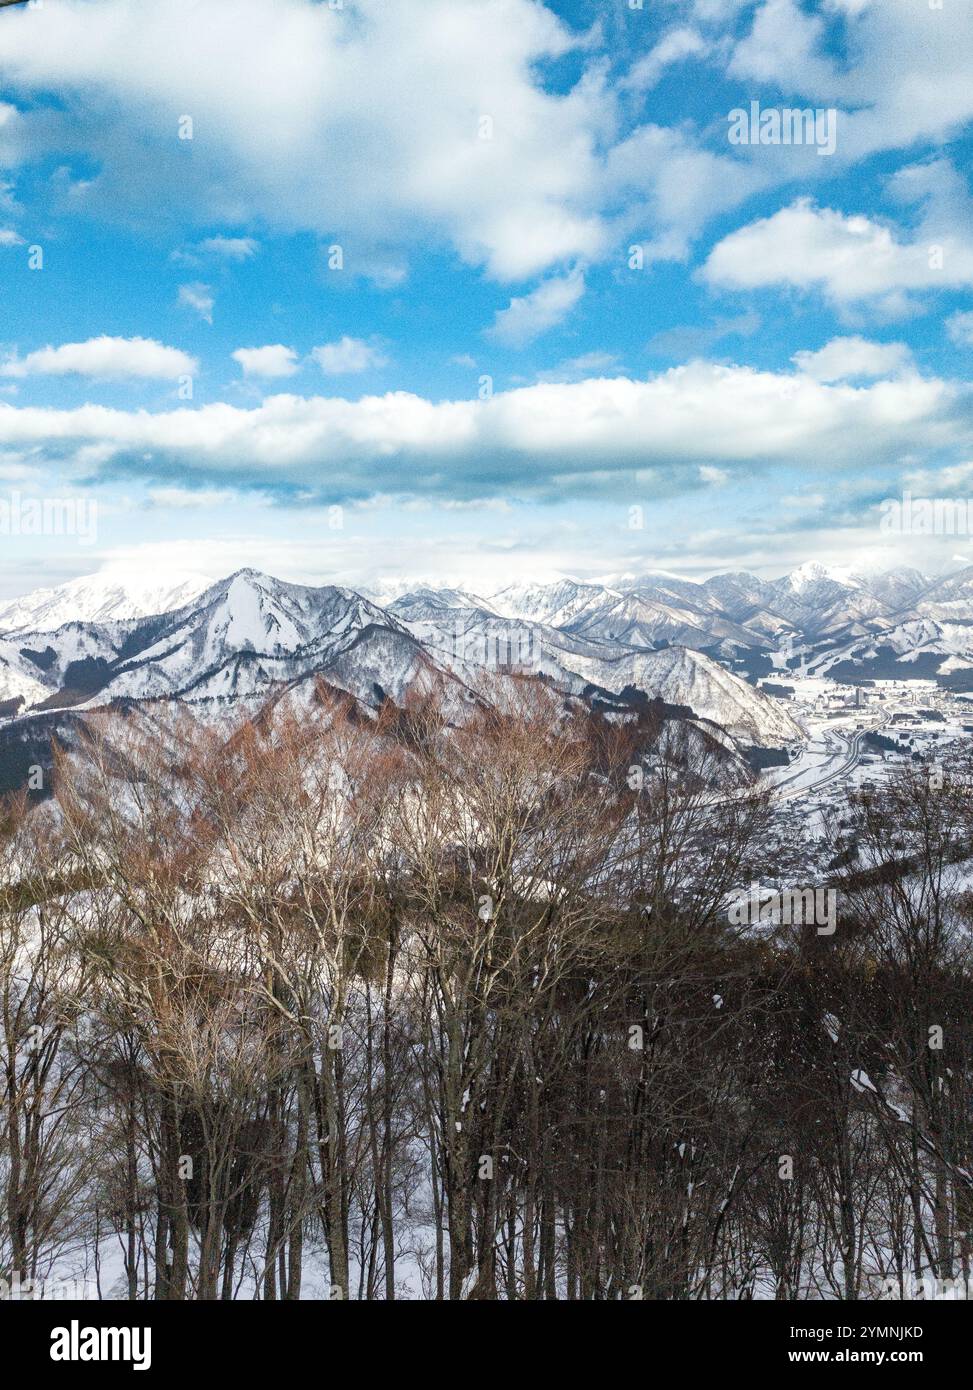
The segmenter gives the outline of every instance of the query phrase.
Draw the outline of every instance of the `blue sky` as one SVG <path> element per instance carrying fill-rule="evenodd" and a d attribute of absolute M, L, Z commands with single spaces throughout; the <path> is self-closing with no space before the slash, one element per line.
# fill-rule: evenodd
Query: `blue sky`
<path fill-rule="evenodd" d="M 666 0 L 540 3 L 523 0 L 169 0 L 46 0 L 42 7 L 0 11 L 0 499 L 55 498 L 97 503 L 97 541 L 66 535 L 3 535 L 0 588 L 9 595 L 109 565 L 224 573 L 248 564 L 297 580 L 364 584 L 400 578 L 463 581 L 488 593 L 515 577 L 598 576 L 662 568 L 697 577 L 732 567 L 777 574 L 803 561 L 940 565 L 973 558 L 968 538 L 904 538 L 894 551 L 879 530 L 878 503 L 901 492 L 965 498 L 973 484 L 973 192 L 971 186 L 973 2 L 961 0 Z M 817 109 L 834 150 L 774 141 L 773 112 Z M 769 143 L 731 144 L 732 111 L 762 111 Z"/>

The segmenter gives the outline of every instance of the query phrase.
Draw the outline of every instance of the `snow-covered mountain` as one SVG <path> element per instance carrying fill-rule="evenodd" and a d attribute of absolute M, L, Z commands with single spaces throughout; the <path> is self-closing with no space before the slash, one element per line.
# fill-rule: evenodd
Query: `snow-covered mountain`
<path fill-rule="evenodd" d="M 973 565 L 925 588 L 915 605 L 916 611 L 924 616 L 946 621 L 973 623 Z"/>
<path fill-rule="evenodd" d="M 0 606 L 0 633 L 23 631 L 52 631 L 69 622 L 109 622 L 159 614 L 185 605 L 209 587 L 211 581 L 197 574 L 169 572 L 162 577 L 126 569 L 110 568 L 91 576 L 82 577 L 53 588 L 41 589 Z"/>
<path fill-rule="evenodd" d="M 721 730 L 739 745 L 779 746 L 801 737 L 785 704 L 757 690 L 754 680 L 774 667 L 782 671 L 796 649 L 808 671 L 869 675 L 888 670 L 958 679 L 973 669 L 973 566 L 937 580 L 908 569 L 868 575 L 807 565 L 774 581 L 743 573 L 718 575 L 700 583 L 661 573 L 619 577 L 608 583 L 563 579 L 551 584 L 512 585 L 484 597 L 461 587 L 396 587 L 396 597 L 382 604 L 345 587 L 293 585 L 247 569 L 209 586 L 191 574 L 130 581 L 115 570 L 25 597 L 0 612 L 0 720 L 24 722 L 58 711 L 91 709 L 118 699 L 138 702 L 177 698 L 205 712 L 255 708 L 271 695 L 321 678 L 369 707 L 435 690 L 461 708 L 487 680 L 537 676 L 570 698 L 628 700 L 657 699 Z"/>
<path fill-rule="evenodd" d="M 742 743 L 761 746 L 778 746 L 802 738 L 802 732 L 783 704 L 759 691 L 704 654 L 684 647 L 673 646 L 650 652 L 633 652 L 593 659 L 576 656 L 571 659 L 571 669 L 590 679 L 593 684 L 615 692 L 631 689 L 649 694 L 670 704 L 688 706 L 697 717 L 719 725 Z"/>
<path fill-rule="evenodd" d="M 884 596 L 889 604 L 884 614 L 861 629 L 847 628 L 842 634 L 843 642 L 822 648 L 810 661 L 810 670 L 833 671 L 843 678 L 856 671 L 863 676 L 914 676 L 944 678 L 964 689 L 973 689 L 973 567 L 967 567 L 935 582 L 912 571 L 903 571 L 868 581 L 871 594 Z M 898 600 L 906 593 L 909 601 L 898 607 Z"/>
<path fill-rule="evenodd" d="M 435 589 L 424 587 L 405 592 L 384 607 L 408 621 L 416 621 L 426 618 L 436 618 L 453 610 L 474 610 L 495 615 L 499 610 L 487 600 L 465 591 L 453 588 Z"/>
<path fill-rule="evenodd" d="M 234 700 L 266 694 L 271 688 L 313 671 L 329 671 L 353 649 L 381 634 L 386 653 L 387 675 L 393 668 L 392 652 L 410 670 L 416 658 L 414 643 L 405 629 L 386 612 L 350 590 L 332 586 L 317 588 L 288 584 L 252 570 L 243 570 L 211 587 L 184 608 L 138 622 L 119 631 L 121 641 L 98 694 L 101 700 L 123 697 L 140 699 L 176 696 L 193 702 Z"/>
<path fill-rule="evenodd" d="M 681 601 L 667 602 L 650 591 L 618 595 L 606 590 L 603 599 L 589 604 L 569 622 L 562 625 L 568 630 L 595 640 L 617 642 L 640 647 L 672 644 L 704 649 L 726 643 L 760 647 L 770 645 L 764 636 L 747 630 L 711 609 L 704 610 Z"/>
<path fill-rule="evenodd" d="M 0 711 L 21 721 L 49 711 L 94 709 L 115 700 L 146 701 L 177 698 L 207 712 L 255 706 L 279 690 L 317 676 L 371 706 L 435 688 L 462 702 L 489 672 L 492 679 L 536 675 L 575 698 L 630 695 L 680 706 L 724 729 L 743 744 L 776 744 L 801 735 L 784 708 L 699 650 L 724 639 L 747 644 L 750 635 L 713 611 L 704 630 L 697 610 L 680 609 L 634 594 L 617 594 L 601 586 L 566 583 L 557 589 L 485 599 L 461 589 L 422 589 L 403 594 L 385 609 L 348 588 L 291 584 L 245 569 L 195 594 L 186 604 L 156 614 L 89 621 L 86 613 L 111 586 L 94 583 L 47 595 L 38 610 L 44 625 L 0 633 Z M 55 628 L 47 626 L 53 613 L 65 613 L 75 597 L 83 614 Z M 126 612 L 115 595 L 109 612 Z M 21 605 L 20 618 L 32 610 L 33 599 Z"/>
<path fill-rule="evenodd" d="M 725 642 L 758 647 L 769 645 L 763 634 L 740 627 L 712 600 L 703 586 L 661 575 L 649 575 L 630 581 L 627 588 L 568 580 L 546 585 L 513 585 L 490 597 L 492 608 L 503 614 L 542 623 L 595 640 L 650 647 L 665 643 L 687 645 L 704 651 Z"/>
<path fill-rule="evenodd" d="M 879 633 L 918 613 L 928 612 L 922 605 L 933 600 L 954 605 L 941 616 L 956 617 L 973 590 L 961 572 L 939 582 L 907 566 L 883 572 L 867 572 L 809 562 L 773 581 L 744 572 L 720 574 L 698 583 L 665 573 L 617 576 L 605 584 L 567 580 L 551 584 L 510 586 L 489 597 L 497 611 L 608 640 L 631 641 L 639 645 L 667 641 L 728 657 L 730 643 L 772 650 L 791 634 L 809 641 L 834 643 Z"/>
<path fill-rule="evenodd" d="M 917 603 L 934 582 L 929 577 L 910 567 L 902 567 L 885 573 L 856 576 L 858 584 L 894 612 L 899 611 Z"/>
<path fill-rule="evenodd" d="M 513 584 L 491 596 L 490 602 L 495 611 L 506 616 L 558 626 L 565 625 L 573 621 L 591 605 L 603 601 L 606 596 L 618 599 L 622 594 L 598 584 L 565 579 L 549 584 Z"/>
<path fill-rule="evenodd" d="M 640 599 L 631 597 L 605 603 L 615 616 L 615 628 L 601 611 L 597 622 L 588 608 L 562 627 L 523 618 L 506 618 L 478 607 L 433 609 L 425 604 L 418 617 L 410 596 L 391 606 L 435 661 L 466 682 L 476 684 L 476 668 L 520 670 L 540 675 L 579 696 L 599 690 L 618 695 L 626 689 L 677 706 L 689 706 L 696 716 L 719 724 L 743 743 L 769 745 L 801 738 L 801 732 L 784 708 L 698 650 L 673 643 L 658 645 L 656 636 L 649 637 Z"/>

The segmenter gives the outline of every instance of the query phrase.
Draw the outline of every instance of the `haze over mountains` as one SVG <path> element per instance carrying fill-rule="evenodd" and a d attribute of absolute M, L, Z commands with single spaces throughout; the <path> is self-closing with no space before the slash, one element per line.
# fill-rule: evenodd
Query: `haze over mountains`
<path fill-rule="evenodd" d="M 920 675 L 973 684 L 973 566 L 939 579 L 906 568 L 864 577 L 807 565 L 772 582 L 744 573 L 723 574 L 698 583 L 659 573 L 626 578 L 616 585 L 562 579 L 550 584 L 513 584 L 483 597 L 459 588 L 417 587 L 384 603 L 342 586 L 304 587 L 246 569 L 213 584 L 194 574 L 134 580 L 111 571 L 23 597 L 0 610 L 0 710 L 7 728 L 25 736 L 36 721 L 121 701 L 144 702 L 176 698 L 206 714 L 255 708 L 278 690 L 309 688 L 320 678 L 370 707 L 434 689 L 461 709 L 485 671 L 539 676 L 569 696 L 630 707 L 654 699 L 738 747 L 778 747 L 802 736 L 785 705 L 756 687 L 762 676 L 785 682 L 789 671 L 865 679 L 871 674 Z"/>

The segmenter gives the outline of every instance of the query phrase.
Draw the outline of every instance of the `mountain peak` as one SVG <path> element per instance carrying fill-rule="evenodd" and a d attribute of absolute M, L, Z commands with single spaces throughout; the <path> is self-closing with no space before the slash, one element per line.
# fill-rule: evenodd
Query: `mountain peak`
<path fill-rule="evenodd" d="M 814 585 L 826 581 L 852 589 L 859 586 L 850 569 L 836 566 L 828 566 L 816 561 L 806 561 L 785 576 L 779 583 L 782 587 L 786 586 L 790 591 L 798 595 Z"/>
<path fill-rule="evenodd" d="M 0 631 L 53 631 L 65 624 L 73 622 L 101 623 L 143 618 L 180 608 L 198 597 L 212 586 L 212 581 L 202 575 L 190 572 L 168 571 L 161 575 L 119 565 L 108 566 L 93 574 L 76 578 L 57 586 L 35 590 L 0 607 Z"/>

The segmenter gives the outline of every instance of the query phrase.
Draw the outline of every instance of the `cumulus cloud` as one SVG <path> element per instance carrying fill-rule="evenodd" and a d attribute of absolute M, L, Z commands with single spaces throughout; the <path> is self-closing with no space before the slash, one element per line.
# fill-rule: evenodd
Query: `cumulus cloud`
<path fill-rule="evenodd" d="M 839 308 L 867 305 L 891 317 L 909 312 L 914 294 L 973 286 L 973 237 L 968 226 L 929 217 L 910 238 L 869 217 L 816 206 L 811 199 L 803 197 L 784 209 L 732 232 L 713 248 L 700 274 L 713 287 L 738 290 L 788 286 L 803 290 L 818 290 Z M 902 192 L 908 186 L 903 179 L 896 187 Z"/>
<path fill-rule="evenodd" d="M 245 376 L 269 378 L 279 378 L 291 376 L 298 371 L 297 353 L 294 349 L 280 344 L 258 347 L 237 349 L 231 355 L 240 365 Z"/>
<path fill-rule="evenodd" d="M 854 335 L 834 338 L 817 351 L 800 351 L 792 359 L 800 370 L 818 381 L 827 383 L 856 379 L 873 379 L 897 374 L 912 367 L 912 354 L 907 345 L 899 342 L 879 343 Z"/>
<path fill-rule="evenodd" d="M 4 23 L 4 91 L 23 102 L 22 123 L 44 131 L 43 148 L 86 146 L 98 170 L 85 194 L 88 205 L 163 216 L 168 206 L 193 206 L 201 223 L 237 221 L 240 207 L 279 231 L 306 230 L 360 247 L 441 243 L 500 278 L 527 278 L 567 259 L 591 255 L 607 244 L 605 225 L 596 205 L 599 142 L 611 129 L 613 99 L 596 62 L 584 63 L 584 74 L 571 91 L 548 90 L 540 73 L 545 64 L 584 48 L 587 40 L 534 0 L 425 0 L 418 5 L 359 0 L 340 9 L 306 0 L 208 0 L 204 25 L 195 0 L 146 7 L 135 0 L 101 0 L 96 6 L 68 1 Z M 183 111 L 193 114 L 192 156 L 175 135 Z M 35 97 L 57 91 L 59 109 L 32 113 Z M 19 147 L 26 157 L 32 142 L 22 134 Z"/>
<path fill-rule="evenodd" d="M 376 345 L 344 335 L 340 340 L 313 348 L 310 355 L 326 375 L 347 375 L 359 373 L 386 365 L 387 359 Z"/>
<path fill-rule="evenodd" d="M 10 377 L 79 375 L 102 380 L 119 380 L 130 378 L 173 380 L 197 372 L 198 364 L 195 358 L 184 352 L 151 339 L 114 337 L 103 335 L 86 341 L 46 347 L 30 353 L 22 359 L 14 358 L 2 364 L 0 373 Z"/>
<path fill-rule="evenodd" d="M 212 313 L 215 304 L 215 300 L 211 287 L 197 282 L 180 285 L 178 293 L 178 302 L 181 307 L 189 308 L 200 316 L 206 322 L 212 324 L 213 320 Z"/>
<path fill-rule="evenodd" d="M 772 82 L 785 91 L 815 91 L 821 98 L 833 96 L 837 82 L 835 69 L 830 59 L 820 53 L 821 42 L 826 30 L 826 23 L 822 15 L 809 13 L 793 0 L 764 0 L 757 10 L 750 31 L 736 46 L 729 67 L 730 76 L 756 79 L 762 83 Z"/>
<path fill-rule="evenodd" d="M 19 236 L 15 230 L 8 228 L 0 228 L 0 247 L 7 247 L 22 244 L 23 239 Z"/>
<path fill-rule="evenodd" d="M 585 288 L 583 274 L 576 268 L 567 275 L 545 281 L 527 295 L 513 298 L 507 308 L 496 312 L 493 326 L 487 330 L 488 336 L 508 347 L 522 348 L 563 321 L 583 296 Z"/>
<path fill-rule="evenodd" d="M 661 260 L 686 260 L 694 239 L 708 220 L 737 206 L 772 182 L 771 172 L 750 162 L 702 148 L 693 129 L 647 123 L 636 128 L 611 148 L 605 159 L 604 192 L 625 209 L 617 227 L 628 237 L 638 232 L 645 263 Z"/>
<path fill-rule="evenodd" d="M 969 81 L 969 9 L 947 2 L 939 10 L 917 0 L 829 0 L 819 7 L 803 5 L 799 0 L 763 0 L 755 9 L 750 27 L 736 42 L 727 68 L 731 77 L 758 85 L 754 97 L 771 86 L 790 96 L 797 94 L 814 106 L 834 105 L 839 108 L 838 159 L 853 162 L 881 150 L 906 149 L 922 140 L 939 143 L 973 119 L 973 85 Z"/>
<path fill-rule="evenodd" d="M 163 219 L 172 213 L 197 226 L 239 225 L 242 210 L 271 232 L 305 231 L 346 245 L 349 267 L 389 287 L 402 283 L 410 250 L 444 246 L 503 281 L 522 281 L 615 254 L 619 236 L 638 233 L 654 258 L 681 258 L 706 220 L 762 187 L 792 179 L 797 151 L 711 151 L 695 121 L 633 127 L 624 82 L 610 83 L 604 31 L 577 32 L 536 0 L 350 0 L 340 9 L 309 0 L 210 0 L 201 26 L 195 0 L 146 7 L 135 0 L 63 1 L 54 7 L 4 17 L 5 102 L 0 104 L 0 156 L 12 162 L 83 150 L 93 173 L 71 187 L 73 209 Z M 815 8 L 792 0 L 694 0 L 678 7 L 679 19 L 630 70 L 627 88 L 645 92 L 675 61 L 717 62 L 739 82 L 841 105 L 839 160 L 946 139 L 973 117 L 966 6 L 948 3 L 937 13 L 915 0 L 828 0 Z M 215 254 L 245 259 L 247 237 L 207 237 Z M 554 61 L 571 57 L 576 79 L 569 87 L 550 77 Z M 174 137 L 181 112 L 194 116 L 193 146 Z"/>
<path fill-rule="evenodd" d="M 700 465 L 735 472 L 783 462 L 798 464 L 884 463 L 924 449 L 969 448 L 973 441 L 969 395 L 949 383 L 912 376 L 867 386 L 826 385 L 805 374 L 783 374 L 699 362 L 642 380 L 614 376 L 562 384 L 539 384 L 481 399 L 434 402 L 403 391 L 358 399 L 274 395 L 250 410 L 220 403 L 153 414 L 91 406 L 62 411 L 0 404 L 0 448 L 35 449 L 40 457 L 69 461 L 80 453 L 106 470 L 204 485 L 236 483 L 266 487 L 310 487 L 336 496 L 423 495 L 459 500 L 505 496 L 565 497 L 628 492 L 646 470 L 657 470 L 661 487 L 698 486 Z"/>

